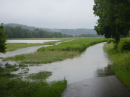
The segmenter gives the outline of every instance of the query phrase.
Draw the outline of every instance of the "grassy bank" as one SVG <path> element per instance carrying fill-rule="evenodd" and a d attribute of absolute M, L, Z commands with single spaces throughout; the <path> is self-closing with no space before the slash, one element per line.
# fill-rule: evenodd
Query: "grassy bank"
<path fill-rule="evenodd" d="M 57 61 L 61 61 L 68 58 L 72 58 L 77 55 L 78 55 L 82 52 L 88 47 L 94 44 L 106 41 L 106 39 L 104 38 L 79 38 L 81 39 L 72 40 L 74 41 L 65 42 L 61 43 L 61 44 L 48 47 L 38 49 L 38 52 L 37 52 L 30 54 L 17 55 L 17 56 L 6 58 L 3 60 L 10 60 L 17 61 L 21 61 L 22 63 L 37 64 L 45 63 L 49 63 Z"/>
<path fill-rule="evenodd" d="M 6 44 L 7 50 L 8 51 L 12 51 L 23 48 L 35 46 L 39 46 L 43 44 L 37 43 L 33 43 L 35 44 L 29 43 L 6 43 L 7 45 Z"/>
<path fill-rule="evenodd" d="M 29 54 L 27 54 L 17 55 L 13 57 L 9 57 L 4 59 L 5 61 L 10 60 L 17 61 L 21 61 L 21 63 L 32 64 L 38 64 L 45 63 L 49 63 L 57 61 L 61 61 L 67 58 L 71 58 L 79 54 L 79 52 L 73 51 L 68 51 L 70 52 L 66 51 L 45 51 L 43 52 L 37 52 Z"/>
<path fill-rule="evenodd" d="M 43 79 L 45 79 L 52 74 L 50 73 L 52 72 L 49 72 L 45 71 L 34 74 L 29 75 L 27 78 L 32 79 L 31 83 L 28 79 L 28 81 L 24 81 L 19 78 L 19 75 L 13 74 L 11 74 L 12 71 L 16 71 L 20 68 L 23 67 L 27 67 L 23 65 L 13 65 L 7 64 L 6 63 L 5 68 L 4 68 L 0 66 L 0 97 L 61 97 L 61 95 L 67 84 L 67 81 L 65 79 L 60 81 L 57 81 L 49 83 L 43 81 Z M 37 81 L 33 81 L 33 79 L 35 80 Z"/>
<path fill-rule="evenodd" d="M 113 49 L 114 48 L 114 44 L 110 44 L 112 43 L 108 44 L 105 44 L 104 47 L 105 52 L 107 52 L 108 53 L 110 58 L 113 62 L 113 69 L 115 73 L 122 82 L 130 89 L 130 51 L 126 50 L 119 52 L 120 50 L 119 51 L 120 48 L 121 46 L 119 42 L 118 50 L 119 50 L 118 52 Z"/>
<path fill-rule="evenodd" d="M 80 38 L 72 41 L 66 42 L 61 43 L 61 44 L 48 47 L 43 47 L 37 50 L 38 52 L 47 51 L 75 51 L 82 52 L 88 47 L 94 44 L 102 42 L 105 42 L 107 40 L 104 38 Z"/>

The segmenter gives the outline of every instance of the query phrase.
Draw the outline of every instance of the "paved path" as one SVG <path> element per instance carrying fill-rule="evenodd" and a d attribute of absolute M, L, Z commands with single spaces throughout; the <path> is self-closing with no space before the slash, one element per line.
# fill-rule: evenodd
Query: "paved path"
<path fill-rule="evenodd" d="M 74 83 L 68 85 L 65 91 L 63 92 L 62 97 L 130 97 L 130 93 L 127 89 L 118 79 L 114 74 L 113 76 L 101 77 L 96 78 L 88 79 Z"/>

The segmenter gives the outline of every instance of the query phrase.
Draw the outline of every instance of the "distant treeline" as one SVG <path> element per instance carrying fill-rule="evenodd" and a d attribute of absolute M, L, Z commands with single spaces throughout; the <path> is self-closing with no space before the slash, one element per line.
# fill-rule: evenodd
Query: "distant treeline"
<path fill-rule="evenodd" d="M 9 38 L 55 38 L 70 37 L 75 37 L 72 35 L 64 34 L 60 32 L 49 32 L 44 30 L 38 29 L 34 29 L 33 31 L 28 29 L 24 29 L 19 26 L 15 27 L 9 26 L 4 26 L 4 32 L 8 39 Z"/>

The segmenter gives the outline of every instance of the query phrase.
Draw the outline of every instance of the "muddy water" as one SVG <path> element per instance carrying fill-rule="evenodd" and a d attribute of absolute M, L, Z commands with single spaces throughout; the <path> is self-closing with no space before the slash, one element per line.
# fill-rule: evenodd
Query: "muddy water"
<path fill-rule="evenodd" d="M 108 76 L 110 75 L 114 75 L 114 71 L 113 73 L 111 66 L 111 62 L 108 59 L 107 55 L 103 50 L 103 45 L 106 43 L 99 43 L 101 44 L 97 44 L 86 49 L 86 51 L 81 54 L 82 55 L 76 57 L 72 59 L 68 59 L 60 62 L 56 62 L 49 64 L 40 64 L 43 66 L 35 66 L 29 67 L 29 74 L 32 73 L 38 73 L 36 72 L 47 70 L 45 71 L 50 71 L 52 72 L 52 76 L 50 76 L 47 80 L 47 81 L 51 81 L 64 79 L 64 77 L 68 80 L 68 84 L 84 80 L 85 79 L 100 77 Z"/>

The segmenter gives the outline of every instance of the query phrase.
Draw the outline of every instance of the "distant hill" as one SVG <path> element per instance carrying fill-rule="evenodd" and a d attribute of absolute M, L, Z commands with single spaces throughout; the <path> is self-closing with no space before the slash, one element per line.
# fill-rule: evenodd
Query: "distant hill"
<path fill-rule="evenodd" d="M 20 24 L 12 23 L 8 23 L 10 24 L 4 24 L 4 26 L 13 26 L 11 27 L 21 26 L 21 28 L 32 30 L 36 29 L 40 29 L 45 30 L 51 32 L 60 32 L 64 34 L 78 35 L 81 34 L 97 34 L 95 30 L 91 29 L 82 28 L 76 29 L 54 29 L 46 28 L 42 28 L 31 26 L 24 25 Z"/>

